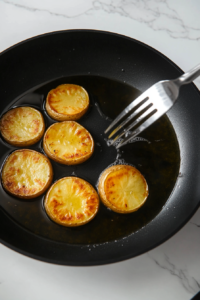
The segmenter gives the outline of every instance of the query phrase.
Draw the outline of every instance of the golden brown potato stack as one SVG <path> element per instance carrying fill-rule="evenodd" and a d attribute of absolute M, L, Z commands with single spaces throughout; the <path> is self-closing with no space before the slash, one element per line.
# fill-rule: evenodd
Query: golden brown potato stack
<path fill-rule="evenodd" d="M 21 149 L 13 152 L 11 154 L 6 160 L 2 172 L 2 183 L 5 190 L 14 196 L 24 199 L 29 199 L 34 198 L 44 193 L 49 187 L 52 181 L 53 175 L 53 170 L 50 162 L 48 158 L 42 154 L 33 150 L 25 149 Z"/>
<path fill-rule="evenodd" d="M 43 147 L 46 154 L 53 160 L 62 164 L 71 165 L 79 164 L 85 161 L 90 158 L 93 153 L 94 149 L 94 142 L 92 137 L 90 133 L 82 126 L 74 121 L 64 121 L 66 122 L 55 123 L 48 128 L 44 136 L 43 143 Z"/>
<path fill-rule="evenodd" d="M 42 137 L 44 133 L 45 129 L 45 125 L 43 117 L 41 113 L 37 110 L 31 107 L 18 107 L 8 111 L 8 112 L 4 114 L 0 121 L 0 130 L 3 137 L 8 143 L 14 146 L 23 147 L 29 146 L 34 144 L 38 142 Z"/>
<path fill-rule="evenodd" d="M 49 217 L 55 222 L 61 225 L 66 226 L 72 227 L 84 225 L 93 219 L 97 213 L 99 208 L 99 198 L 97 193 L 93 187 L 86 181 L 80 178 L 76 177 L 66 177 L 59 180 L 53 184 L 46 195 L 44 203 L 45 209 Z"/>
<path fill-rule="evenodd" d="M 87 91 L 82 87 L 78 85 L 72 84 L 63 84 L 54 89 L 53 89 L 48 93 L 46 101 L 46 110 L 50 117 L 58 121 L 78 120 L 85 114 L 89 107 L 89 97 Z"/>
<path fill-rule="evenodd" d="M 116 212 L 121 213 L 130 213 L 135 211 L 139 209 L 145 202 L 147 198 L 148 194 L 148 187 L 146 181 L 141 173 L 135 168 L 129 165 L 114 165 L 114 166 L 107 168 L 101 175 L 99 180 L 98 189 L 100 197 L 104 205 Z"/>

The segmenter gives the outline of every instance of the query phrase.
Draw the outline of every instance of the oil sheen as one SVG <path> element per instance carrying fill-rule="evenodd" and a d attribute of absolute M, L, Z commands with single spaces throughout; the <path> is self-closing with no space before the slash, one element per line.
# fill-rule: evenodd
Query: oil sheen
<path fill-rule="evenodd" d="M 12 197 L 5 192 L 1 184 L 0 191 L 0 209 L 3 209 L 13 220 L 26 229 L 39 236 L 61 242 L 73 244 L 96 244 L 103 243 L 123 238 L 134 233 L 143 227 L 156 217 L 168 200 L 174 188 L 179 173 L 180 161 L 180 154 L 179 147 L 175 132 L 167 116 L 161 118 L 132 142 L 121 148 L 117 151 L 113 146 L 108 147 L 107 142 L 107 136 L 103 133 L 112 120 L 132 101 L 140 94 L 140 91 L 124 83 L 101 77 L 88 75 L 89 76 L 76 76 L 58 79 L 45 83 L 30 90 L 20 98 L 20 96 L 11 103 L 2 114 L 11 108 L 21 106 L 31 106 L 41 111 L 45 119 L 46 129 L 55 121 L 48 116 L 45 110 L 45 100 L 49 91 L 61 84 L 68 83 L 76 84 L 85 88 L 89 94 L 90 102 L 90 107 L 86 114 L 78 122 L 90 132 L 95 142 L 95 149 L 93 154 L 90 159 L 81 164 L 72 166 L 62 165 L 51 160 L 54 172 L 53 183 L 64 176 L 76 176 L 81 178 L 96 186 L 100 175 L 107 167 L 116 164 L 129 164 L 134 166 L 142 173 L 146 180 L 149 188 L 149 195 L 144 205 L 137 211 L 130 214 L 119 214 L 111 211 L 101 204 L 100 209 L 97 215 L 92 221 L 85 225 L 74 228 L 68 228 L 57 224 L 50 220 L 45 211 L 43 203 L 44 199 L 44 195 L 31 200 L 23 200 Z M 17 148 L 8 144 L 1 137 L 0 142 L 0 163 L 1 169 L 7 156 Z M 44 153 L 41 140 L 36 144 L 28 148 Z"/>

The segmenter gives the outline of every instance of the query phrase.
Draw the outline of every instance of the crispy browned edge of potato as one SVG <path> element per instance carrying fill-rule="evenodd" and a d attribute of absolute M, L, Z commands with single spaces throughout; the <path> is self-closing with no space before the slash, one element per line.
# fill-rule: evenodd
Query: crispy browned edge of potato
<path fill-rule="evenodd" d="M 78 177 L 68 176 L 69 177 L 64 177 L 58 180 L 51 186 L 47 192 L 47 193 L 44 200 L 44 207 L 46 212 L 50 219 L 56 223 L 65 227 L 76 227 L 84 225 L 88 223 L 92 220 L 94 219 L 94 218 L 97 214 L 99 210 L 100 205 L 100 201 L 99 196 L 97 192 L 93 186 L 87 181 L 83 179 Z M 84 181 L 94 190 L 98 200 L 98 206 L 96 212 L 87 220 L 83 222 L 72 224 L 64 224 L 58 220 L 54 216 L 49 209 L 47 203 L 47 201 L 49 194 L 54 186 L 56 184 L 60 181 L 64 180 L 65 178 L 69 178 L 78 179 Z"/>
<path fill-rule="evenodd" d="M 140 172 L 139 170 L 134 167 L 130 165 L 116 165 L 112 166 L 103 171 L 103 172 L 100 176 L 98 184 L 98 190 L 100 198 L 103 204 L 107 207 L 115 212 L 124 214 L 131 213 L 138 210 L 139 208 L 143 206 L 144 202 L 145 203 L 148 196 L 148 186 L 146 181 L 144 177 Z M 104 189 L 104 183 L 108 175 L 113 172 L 121 169 L 128 166 L 134 168 L 140 175 L 143 179 L 146 185 L 147 189 L 147 193 L 146 197 L 139 207 L 133 210 L 127 211 L 116 209 L 116 207 L 111 203 L 107 200 Z"/>
<path fill-rule="evenodd" d="M 6 159 L 3 165 L 1 175 L 1 180 L 3 187 L 7 193 L 8 192 L 11 195 L 17 197 L 17 198 L 26 199 L 32 199 L 37 197 L 44 193 L 50 186 L 52 182 L 53 178 L 53 169 L 50 160 L 43 154 L 34 150 L 28 149 L 18 149 L 11 153 Z M 9 191 L 5 185 L 4 187 L 3 174 L 3 169 L 9 157 L 15 153 L 16 152 L 20 152 L 23 151 L 29 151 L 34 152 L 43 156 L 46 160 L 50 169 L 50 174 L 49 179 L 46 184 L 43 188 L 42 190 L 37 193 L 33 195 L 27 195 L 29 196 L 23 195 L 23 196 L 15 194 Z"/>
<path fill-rule="evenodd" d="M 88 93 L 83 87 L 78 85 L 72 84 L 73 85 L 77 86 L 82 88 L 86 94 L 88 99 L 88 103 L 87 107 L 78 113 L 74 114 L 65 114 L 59 113 L 54 110 L 49 103 L 49 97 L 50 93 L 55 89 L 50 90 L 48 94 L 46 99 L 46 103 L 45 107 L 48 114 L 52 119 L 59 121 L 73 121 L 80 119 L 87 111 L 89 107 L 90 102 Z M 62 85 L 60 85 L 55 88 L 56 89 L 58 88 Z M 64 85 L 66 84 L 61 84 Z"/>
<path fill-rule="evenodd" d="M 25 147 L 30 146 L 38 142 L 42 137 L 45 131 L 45 125 L 44 118 L 42 114 L 39 110 L 36 109 L 31 107 L 32 109 L 37 110 L 37 113 L 38 111 L 40 115 L 42 120 L 42 124 L 43 126 L 41 131 L 39 135 L 36 137 L 30 140 L 21 142 L 15 142 L 11 141 L 8 139 L 6 137 L 1 130 L 1 134 L 5 141 L 10 144 L 14 146 L 21 147 Z M 1 121 L 2 120 L 4 116 L 9 110 L 1 117 L 0 123 Z M 11 108 L 10 110 L 12 110 Z"/>
<path fill-rule="evenodd" d="M 91 138 L 92 142 L 92 148 L 91 152 L 87 155 L 86 156 L 74 159 L 64 160 L 51 153 L 48 148 L 45 141 L 46 137 L 46 133 L 47 134 L 49 129 L 55 124 L 58 124 L 56 123 L 55 123 L 51 125 L 46 131 L 43 138 L 43 148 L 48 157 L 57 162 L 62 164 L 69 165 L 73 165 L 80 164 L 84 162 L 89 159 L 92 155 L 94 151 L 94 141 L 92 136 L 88 130 L 84 127 L 78 123 L 78 125 L 85 129 L 89 134 Z M 65 121 L 61 123 L 69 122 L 70 121 Z"/>

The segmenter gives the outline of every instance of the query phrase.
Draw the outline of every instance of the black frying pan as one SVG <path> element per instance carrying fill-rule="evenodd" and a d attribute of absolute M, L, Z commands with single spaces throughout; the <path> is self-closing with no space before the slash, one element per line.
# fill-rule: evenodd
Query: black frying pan
<path fill-rule="evenodd" d="M 43 210 L 43 197 L 28 202 L 13 198 L 0 187 L 0 241 L 5 245 L 19 252 L 31 257 L 48 262 L 66 265 L 95 265 L 115 262 L 130 258 L 143 253 L 157 246 L 175 234 L 191 217 L 199 206 L 200 194 L 200 172 L 199 168 L 200 160 L 200 141 L 199 137 L 200 127 L 199 115 L 200 109 L 200 93 L 192 83 L 182 88 L 178 102 L 169 113 L 141 135 L 143 139 L 139 142 L 128 145 L 118 154 L 114 147 L 108 148 L 103 133 L 113 117 L 136 96 L 160 80 L 176 78 L 182 74 L 181 70 L 165 56 L 148 46 L 133 39 L 111 33 L 88 30 L 70 30 L 47 34 L 33 38 L 18 44 L 3 52 L 0 56 L 0 110 L 2 114 L 11 107 L 28 104 L 41 110 L 45 118 L 47 128 L 53 122 L 46 114 L 44 107 L 45 96 L 50 89 L 60 84 L 69 82 L 83 85 L 88 91 L 90 95 L 91 105 L 89 113 L 79 121 L 93 134 L 96 146 L 94 156 L 87 162 L 74 168 L 63 166 L 52 162 L 54 170 L 54 181 L 61 177 L 75 174 L 89 181 L 95 186 L 100 172 L 117 159 L 116 163 L 126 162 L 136 166 L 144 175 L 149 185 L 149 197 L 146 203 L 138 212 L 125 216 L 108 211 L 102 204 L 99 214 L 91 223 L 75 229 L 64 228 L 50 221 Z M 0 161 L 1 167 L 7 155 L 15 149 L 7 144 L 1 139 Z M 42 152 L 41 142 L 31 148 Z"/>

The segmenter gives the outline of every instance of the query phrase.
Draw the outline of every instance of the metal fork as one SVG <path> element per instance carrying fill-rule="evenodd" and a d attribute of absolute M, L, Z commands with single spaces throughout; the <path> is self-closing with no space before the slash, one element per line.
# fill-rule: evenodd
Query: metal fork
<path fill-rule="evenodd" d="M 126 144 L 135 137 L 157 120 L 171 108 L 174 104 L 178 97 L 180 88 L 181 86 L 189 83 L 196 79 L 200 74 L 200 64 L 174 80 L 167 80 L 161 81 L 155 84 L 148 89 L 142 94 L 127 106 L 115 119 L 105 131 L 105 133 L 111 130 L 114 126 L 117 126 L 112 132 L 109 136 L 108 145 L 116 145 L 117 149 Z M 118 134 L 113 140 L 109 139 L 114 136 L 121 128 L 122 132 Z M 126 129 L 124 126 L 131 121 L 132 119 L 133 121 Z M 120 123 L 122 124 L 117 125 L 123 118 L 125 120 Z M 129 131 L 134 128 L 133 132 Z M 126 137 L 122 139 L 123 135 Z"/>

